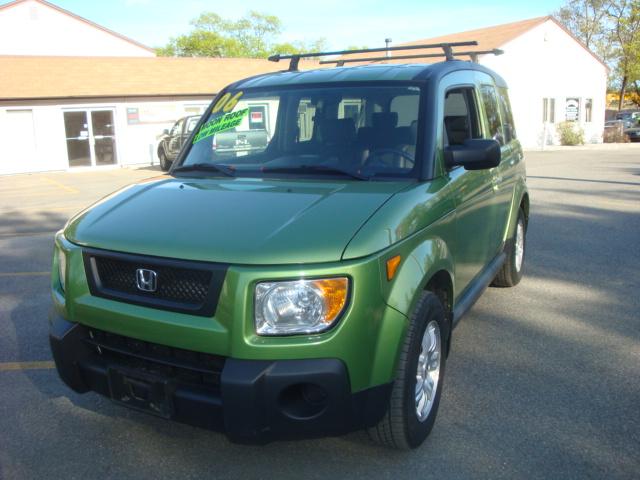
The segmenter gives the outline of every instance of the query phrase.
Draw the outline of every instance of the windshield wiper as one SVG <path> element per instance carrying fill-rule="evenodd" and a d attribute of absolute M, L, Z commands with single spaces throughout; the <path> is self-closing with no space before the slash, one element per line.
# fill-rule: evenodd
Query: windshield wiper
<path fill-rule="evenodd" d="M 170 173 L 176 172 L 199 171 L 209 171 L 218 172 L 231 177 L 235 177 L 236 175 L 235 169 L 223 164 L 203 163 L 197 163 L 193 164 L 187 165 L 182 165 L 175 168 Z"/>
<path fill-rule="evenodd" d="M 318 172 L 330 174 L 339 174 L 348 176 L 355 179 L 365 181 L 370 180 L 371 177 L 360 173 L 360 172 L 352 170 L 342 169 L 338 167 L 323 165 L 301 165 L 297 166 L 266 167 L 262 169 L 263 172 L 268 173 L 293 173 Z"/>

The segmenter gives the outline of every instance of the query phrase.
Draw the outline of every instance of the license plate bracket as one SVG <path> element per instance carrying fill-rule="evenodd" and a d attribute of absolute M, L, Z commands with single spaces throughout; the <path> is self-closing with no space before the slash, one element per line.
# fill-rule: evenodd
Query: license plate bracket
<path fill-rule="evenodd" d="M 172 396 L 173 391 L 171 383 L 164 379 L 138 372 L 133 372 L 121 369 L 109 368 L 108 375 L 111 397 L 113 401 L 131 408 L 149 413 L 165 418 L 172 418 L 174 411 Z"/>

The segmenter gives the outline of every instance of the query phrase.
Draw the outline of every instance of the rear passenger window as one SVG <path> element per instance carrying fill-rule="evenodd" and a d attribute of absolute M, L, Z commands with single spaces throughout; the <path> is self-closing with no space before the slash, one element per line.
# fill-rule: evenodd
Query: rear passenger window
<path fill-rule="evenodd" d="M 487 137 L 498 141 L 502 146 L 504 143 L 504 139 L 501 122 L 496 91 L 494 87 L 490 85 L 482 85 L 480 90 L 481 90 L 482 99 L 486 116 L 488 130 Z"/>
<path fill-rule="evenodd" d="M 508 95 L 508 90 L 504 87 L 500 87 L 498 90 L 498 96 L 501 116 L 503 123 L 503 131 L 506 143 L 510 142 L 516 138 L 516 132 L 512 112 Z"/>
<path fill-rule="evenodd" d="M 444 139 L 445 145 L 463 145 L 465 140 L 481 137 L 474 94 L 472 89 L 468 88 L 458 89 L 450 90 L 446 95 L 444 105 Z"/>

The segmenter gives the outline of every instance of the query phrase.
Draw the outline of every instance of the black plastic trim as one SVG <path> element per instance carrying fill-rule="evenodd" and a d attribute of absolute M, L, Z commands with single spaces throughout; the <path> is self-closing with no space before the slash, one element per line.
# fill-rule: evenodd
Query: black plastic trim
<path fill-rule="evenodd" d="M 455 328 L 465 313 L 469 311 L 495 277 L 506 259 L 506 254 L 501 252 L 477 275 L 461 296 L 456 305 L 453 312 L 453 321 L 452 326 Z"/>
<path fill-rule="evenodd" d="M 83 248 L 83 262 L 90 293 L 94 296 L 152 308 L 209 317 L 215 314 L 220 294 L 229 265 L 225 264 L 194 261 L 126 253 L 90 248 Z M 208 289 L 206 300 L 201 304 L 193 304 L 148 297 L 118 291 L 106 288 L 102 286 L 92 259 L 96 257 L 111 258 L 123 261 L 138 263 L 142 266 L 160 266 L 194 270 L 203 270 L 211 273 L 211 279 Z"/>
<path fill-rule="evenodd" d="M 377 424 L 387 411 L 393 383 L 376 386 L 352 393 L 346 365 L 340 359 L 248 360 L 226 358 L 221 372 L 219 387 L 194 384 L 182 380 L 173 374 L 164 375 L 152 369 L 136 368 L 129 362 L 120 362 L 117 358 L 100 354 L 86 340 L 91 329 L 80 324 L 68 322 L 55 313 L 51 321 L 50 342 L 57 369 L 62 380 L 76 392 L 94 391 L 120 402 L 114 392 L 113 380 L 123 377 L 148 379 L 155 385 L 163 385 L 168 408 L 161 412 L 155 412 L 130 404 L 126 406 L 198 427 L 225 432 L 232 441 L 242 443 L 261 444 L 280 439 L 311 438 L 332 435 L 339 435 Z M 320 407 L 307 414 L 289 410 L 283 400 L 289 392 L 309 384 L 321 392 L 320 401 L 311 405 Z"/>

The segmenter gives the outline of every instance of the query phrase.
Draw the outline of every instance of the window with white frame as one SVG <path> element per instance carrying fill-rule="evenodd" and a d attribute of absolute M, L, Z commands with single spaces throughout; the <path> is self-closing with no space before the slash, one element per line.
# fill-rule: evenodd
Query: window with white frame
<path fill-rule="evenodd" d="M 593 99 L 589 98 L 588 97 L 585 101 L 584 107 L 585 111 L 585 122 L 589 123 L 592 122 Z"/>
<path fill-rule="evenodd" d="M 555 123 L 555 98 L 543 98 L 543 122 L 548 123 Z"/>

